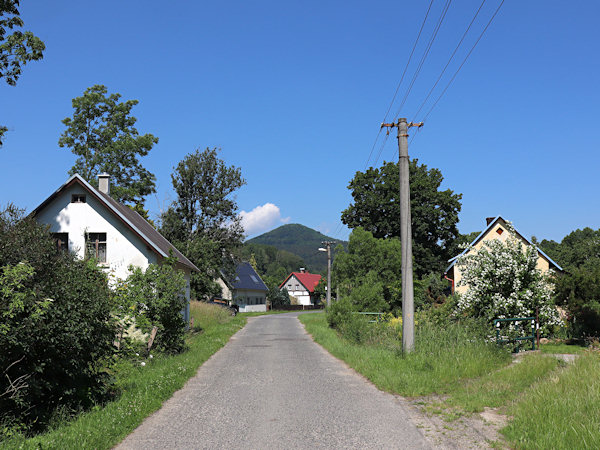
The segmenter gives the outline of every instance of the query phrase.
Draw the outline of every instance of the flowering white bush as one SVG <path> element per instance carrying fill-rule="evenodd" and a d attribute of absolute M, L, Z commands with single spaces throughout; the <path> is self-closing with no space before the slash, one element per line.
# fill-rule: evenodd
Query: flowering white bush
<path fill-rule="evenodd" d="M 541 272 L 537 267 L 538 254 L 535 246 L 527 245 L 517 237 L 512 227 L 508 225 L 508 236 L 504 242 L 499 239 L 484 241 L 481 248 L 477 250 L 473 249 L 458 259 L 456 264 L 463 275 L 457 286 L 468 286 L 467 292 L 459 296 L 458 305 L 460 310 L 476 317 L 484 317 L 490 321 L 497 318 L 510 318 L 535 316 L 536 307 L 539 307 L 540 327 L 547 332 L 549 326 L 561 324 L 559 315 L 552 301 L 552 287 L 548 275 Z"/>

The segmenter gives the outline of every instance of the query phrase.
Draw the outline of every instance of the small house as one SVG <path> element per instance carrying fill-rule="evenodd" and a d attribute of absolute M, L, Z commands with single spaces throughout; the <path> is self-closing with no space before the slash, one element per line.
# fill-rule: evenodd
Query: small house
<path fill-rule="evenodd" d="M 268 289 L 258 274 L 249 262 L 242 262 L 237 265 L 235 275 L 233 280 L 226 280 L 226 277 L 223 275 L 215 281 L 220 285 L 222 293 L 221 299 L 238 306 L 240 312 L 266 312 L 266 296 Z"/>
<path fill-rule="evenodd" d="M 462 253 L 449 260 L 450 264 L 444 274 L 445 278 L 449 280 L 452 284 L 452 293 L 464 293 L 468 288 L 468 286 L 459 286 L 457 285 L 461 279 L 460 269 L 456 265 L 458 258 L 470 252 L 475 251 L 481 248 L 484 242 L 494 239 L 506 240 L 510 233 L 507 221 L 500 216 L 495 217 L 486 218 L 487 226 Z M 543 273 L 547 272 L 551 269 L 560 272 L 564 270 L 547 255 L 543 251 L 536 247 L 538 254 L 537 268 Z M 511 227 L 514 231 L 516 237 L 522 241 L 525 245 L 529 246 L 534 245 L 513 227 Z"/>
<path fill-rule="evenodd" d="M 318 302 L 315 296 L 315 289 L 322 277 L 320 274 L 311 274 L 301 267 L 300 272 L 292 272 L 279 287 L 279 289 L 286 288 L 289 294 L 297 299 L 299 305 L 314 305 Z"/>
<path fill-rule="evenodd" d="M 38 222 L 48 225 L 59 250 L 75 252 L 79 258 L 92 257 L 97 261 L 98 265 L 117 278 L 123 279 L 128 276 L 130 266 L 138 267 L 144 270 L 151 264 L 160 264 L 163 259 L 172 255 L 177 259 L 176 267 L 184 273 L 186 284 L 186 297 L 189 304 L 183 313 L 185 320 L 189 322 L 190 277 L 192 271 L 198 271 L 197 267 L 180 252 L 149 223 L 135 211 L 110 197 L 110 175 L 101 173 L 98 181 L 99 187 L 95 188 L 79 175 L 75 174 L 38 206 L 32 213 Z"/>

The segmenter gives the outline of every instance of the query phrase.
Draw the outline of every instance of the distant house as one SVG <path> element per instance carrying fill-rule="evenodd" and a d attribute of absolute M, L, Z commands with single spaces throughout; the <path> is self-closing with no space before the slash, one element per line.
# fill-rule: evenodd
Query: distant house
<path fill-rule="evenodd" d="M 500 216 L 493 218 L 486 218 L 487 226 L 467 248 L 460 254 L 449 260 L 450 264 L 446 270 L 444 275 L 452 284 L 452 293 L 464 293 L 468 288 L 468 286 L 456 286 L 462 277 L 459 269 L 456 264 L 458 258 L 470 252 L 479 250 L 482 246 L 483 242 L 495 239 L 506 240 L 510 233 L 507 227 L 507 221 Z M 538 254 L 537 268 L 544 273 L 552 269 L 559 272 L 564 270 L 540 249 L 536 247 Z M 514 231 L 517 237 L 526 245 L 530 246 L 534 245 L 513 227 Z"/>
<path fill-rule="evenodd" d="M 238 306 L 240 312 L 266 312 L 266 296 L 268 289 L 260 277 L 249 262 L 242 262 L 237 265 L 235 277 L 233 280 L 226 280 L 224 275 L 217 279 L 217 283 L 221 286 L 222 294 L 221 298 L 229 302 Z"/>
<path fill-rule="evenodd" d="M 58 249 L 76 253 L 79 258 L 92 257 L 108 272 L 119 278 L 124 279 L 129 275 L 129 265 L 145 269 L 152 263 L 159 263 L 171 254 L 177 259 L 176 267 L 184 273 L 186 284 L 186 297 L 189 303 L 184 313 L 185 321 L 189 321 L 190 274 L 199 269 L 181 253 L 142 217 L 130 208 L 119 203 L 110 197 L 110 175 L 104 174 L 99 175 L 99 189 L 95 188 L 79 175 L 75 174 L 38 206 L 32 213 L 38 222 L 49 225 Z"/>
<path fill-rule="evenodd" d="M 297 299 L 299 305 L 314 305 L 316 301 L 314 293 L 316 287 L 322 277 L 321 275 L 308 273 L 303 269 L 299 272 L 292 272 L 279 287 L 279 289 L 287 288 L 289 294 Z"/>

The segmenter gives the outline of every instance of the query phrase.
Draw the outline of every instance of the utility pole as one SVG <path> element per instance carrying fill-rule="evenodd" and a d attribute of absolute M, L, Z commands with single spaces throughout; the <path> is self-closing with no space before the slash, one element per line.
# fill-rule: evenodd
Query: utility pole
<path fill-rule="evenodd" d="M 408 127 L 421 127 L 424 123 L 407 123 L 407 118 L 399 118 L 397 123 L 383 123 L 380 127 L 397 128 L 397 135 L 399 150 L 400 208 L 401 245 L 402 249 L 402 265 L 401 269 L 402 275 L 402 343 L 404 352 L 409 353 L 414 350 L 414 300 L 412 254 L 412 236 L 410 202 L 409 169 L 408 142 Z"/>
<path fill-rule="evenodd" d="M 322 244 L 327 248 L 319 248 L 319 251 L 327 251 L 327 257 L 328 261 L 327 268 L 327 286 L 326 299 L 327 307 L 331 307 L 331 245 L 334 242 L 328 241 L 323 241 Z"/>

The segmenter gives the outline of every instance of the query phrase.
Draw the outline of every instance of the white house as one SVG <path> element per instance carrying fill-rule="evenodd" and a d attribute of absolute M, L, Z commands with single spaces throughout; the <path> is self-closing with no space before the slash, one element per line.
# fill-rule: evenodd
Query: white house
<path fill-rule="evenodd" d="M 217 279 L 217 283 L 221 286 L 222 294 L 222 299 L 238 306 L 240 312 L 266 312 L 266 294 L 269 290 L 258 274 L 249 262 L 242 262 L 237 265 L 235 277 L 232 281 L 226 281 L 224 276 Z"/>
<path fill-rule="evenodd" d="M 128 276 L 130 265 L 144 269 L 150 264 L 160 262 L 171 254 L 177 259 L 177 268 L 183 272 L 186 280 L 186 297 L 189 303 L 184 313 L 185 321 L 189 321 L 190 275 L 192 271 L 198 271 L 197 267 L 182 254 L 142 217 L 130 208 L 119 203 L 110 197 L 110 176 L 102 173 L 99 177 L 99 189 L 95 188 L 76 173 L 69 179 L 34 210 L 32 214 L 38 222 L 47 224 L 56 240 L 58 248 L 76 253 L 81 258 L 93 256 L 105 270 L 122 280 Z"/>
<path fill-rule="evenodd" d="M 292 272 L 279 287 L 281 289 L 286 288 L 289 294 L 297 299 L 299 305 L 315 305 L 315 300 L 314 291 L 322 277 L 321 275 L 308 273 L 303 269 L 299 272 Z"/>

